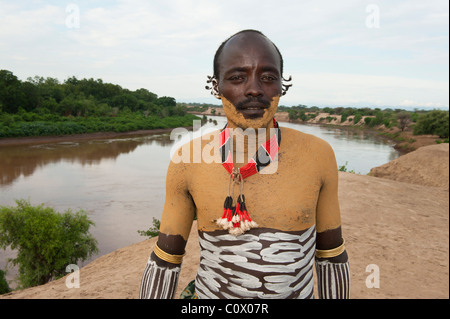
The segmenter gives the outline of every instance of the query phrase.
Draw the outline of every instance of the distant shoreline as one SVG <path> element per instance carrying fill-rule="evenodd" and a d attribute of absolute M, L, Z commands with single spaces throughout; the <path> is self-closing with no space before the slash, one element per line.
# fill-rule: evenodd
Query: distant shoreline
<path fill-rule="evenodd" d="M 303 121 L 299 119 L 290 121 L 288 112 L 275 112 L 275 117 L 278 122 L 283 122 L 308 125 L 315 125 L 327 127 L 331 127 L 348 130 L 363 130 L 366 132 L 370 132 L 380 137 L 393 143 L 393 148 L 398 151 L 400 155 L 404 155 L 424 146 L 435 145 L 439 137 L 434 135 L 413 135 L 411 129 L 407 129 L 402 133 L 398 127 L 386 128 L 384 126 L 375 127 L 371 128 L 364 125 L 364 116 L 357 125 L 352 124 L 348 121 L 341 123 L 340 120 L 335 119 L 329 122 L 321 121 L 317 119 L 311 119 L 307 121 Z M 210 108 L 204 112 L 198 112 L 194 111 L 189 113 L 197 115 L 216 116 L 226 116 L 222 108 L 215 109 L 216 114 L 212 114 L 212 108 Z M 328 113 L 323 113 L 316 117 L 318 118 L 330 116 Z M 397 138 L 393 138 L 393 134 L 397 136 Z"/>
<path fill-rule="evenodd" d="M 402 140 L 394 140 L 387 135 L 380 134 L 383 133 L 393 133 L 398 132 L 399 128 L 393 129 L 388 129 L 366 128 L 354 125 L 348 125 L 337 123 L 333 123 L 293 121 L 289 120 L 286 112 L 278 112 L 275 116 L 279 122 L 286 122 L 290 123 L 320 125 L 330 127 L 335 127 L 341 129 L 361 129 L 373 132 L 381 137 L 394 143 L 394 147 L 402 156 L 423 146 L 434 145 L 439 137 L 431 135 L 414 135 L 409 131 L 401 132 Z M 123 132 L 101 132 L 74 134 L 69 135 L 47 136 L 10 137 L 0 138 L 0 147 L 5 146 L 13 146 L 64 142 L 71 141 L 76 141 L 94 139 L 101 139 L 116 138 L 124 136 L 139 136 L 151 134 L 160 134 L 169 132 L 175 128 L 165 128 L 163 129 L 156 129 L 142 130 Z M 220 116 L 225 117 L 225 114 L 215 115 L 217 114 L 208 114 L 197 112 L 187 112 L 195 115 Z M 185 129 L 192 129 L 191 125 Z"/>
<path fill-rule="evenodd" d="M 95 139 L 103 139 L 116 138 L 124 136 L 139 136 L 151 134 L 160 134 L 169 132 L 175 128 L 165 128 L 163 129 L 159 129 L 141 130 L 125 132 L 101 132 L 87 133 L 67 135 L 51 136 L 33 136 L 27 137 L 5 138 L 0 138 L 0 146 L 14 146 L 18 145 L 39 144 L 54 143 L 71 141 L 75 141 Z M 192 127 L 184 127 L 187 129 L 192 129 Z"/>

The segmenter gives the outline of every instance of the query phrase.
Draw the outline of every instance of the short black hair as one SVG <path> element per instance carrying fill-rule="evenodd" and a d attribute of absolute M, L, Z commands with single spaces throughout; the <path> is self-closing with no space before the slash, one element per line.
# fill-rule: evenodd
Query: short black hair
<path fill-rule="evenodd" d="M 273 45 L 277 52 L 279 56 L 280 60 L 280 73 L 282 81 L 282 91 L 281 95 L 285 95 L 288 90 L 292 85 L 287 83 L 293 79 L 290 75 L 288 79 L 283 78 L 283 59 L 280 51 L 277 46 L 260 31 L 251 29 L 248 29 L 237 32 L 224 41 L 219 47 L 216 52 L 214 57 L 213 68 L 213 72 L 214 72 L 213 76 L 207 76 L 208 80 L 207 81 L 208 85 L 204 87 L 210 91 L 213 96 L 220 98 L 219 93 L 216 86 L 219 78 L 219 63 L 218 61 L 222 52 L 224 47 L 230 39 L 237 35 L 244 33 L 252 32 L 260 35 L 267 39 Z"/>
<path fill-rule="evenodd" d="M 238 32 L 234 34 L 224 41 L 219 47 L 216 52 L 214 57 L 213 68 L 213 72 L 214 72 L 213 76 L 217 79 L 219 78 L 219 63 L 218 61 L 221 54 L 225 45 L 226 45 L 229 40 L 238 35 L 244 33 L 250 33 L 248 32 L 256 33 L 266 38 L 275 48 L 279 56 L 280 60 L 280 69 L 281 75 L 280 73 L 281 77 L 283 73 L 283 59 L 281 53 L 276 45 L 260 31 L 251 29 L 247 29 Z"/>

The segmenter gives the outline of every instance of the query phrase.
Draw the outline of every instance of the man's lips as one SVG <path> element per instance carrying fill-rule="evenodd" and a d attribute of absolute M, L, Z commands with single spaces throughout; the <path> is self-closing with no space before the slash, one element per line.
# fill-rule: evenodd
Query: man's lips
<path fill-rule="evenodd" d="M 261 110 L 266 109 L 270 106 L 263 103 L 255 102 L 252 102 L 248 103 L 241 105 L 238 107 L 236 108 L 240 111 L 251 110 Z"/>
<path fill-rule="evenodd" d="M 249 98 L 243 101 L 242 101 L 236 105 L 236 110 L 241 113 L 244 117 L 245 118 L 259 118 L 261 117 L 265 114 L 265 110 L 269 108 L 270 106 L 270 102 L 262 98 Z"/>
<path fill-rule="evenodd" d="M 263 116 L 268 106 L 262 103 L 252 102 L 251 103 L 247 103 L 243 105 L 239 108 L 237 108 L 237 111 L 241 113 L 244 117 L 245 118 L 250 119 L 259 118 Z"/>

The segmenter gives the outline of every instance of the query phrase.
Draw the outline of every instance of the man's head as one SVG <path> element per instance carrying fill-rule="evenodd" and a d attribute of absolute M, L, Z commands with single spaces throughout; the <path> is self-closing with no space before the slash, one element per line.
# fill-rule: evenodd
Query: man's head
<path fill-rule="evenodd" d="M 217 50 L 214 57 L 213 65 L 213 69 L 214 73 L 213 76 L 217 79 L 218 79 L 220 74 L 219 65 L 219 59 L 225 45 L 233 38 L 239 35 L 248 33 L 252 33 L 255 35 L 259 35 L 267 39 L 273 46 L 277 52 L 280 60 L 280 71 L 282 75 L 283 73 L 283 59 L 281 53 L 276 45 L 267 38 L 261 31 L 251 29 L 247 29 L 238 32 L 231 36 L 223 42 L 222 43 Z"/>
<path fill-rule="evenodd" d="M 255 128 L 268 127 L 276 111 L 279 99 L 283 92 L 283 86 L 282 82 L 283 60 L 278 48 L 265 36 L 261 32 L 253 30 L 244 30 L 233 35 L 222 44 L 217 51 L 214 60 L 214 75 L 212 79 L 213 89 L 216 90 L 223 103 L 225 113 L 231 126 L 246 128 L 251 127 Z"/>

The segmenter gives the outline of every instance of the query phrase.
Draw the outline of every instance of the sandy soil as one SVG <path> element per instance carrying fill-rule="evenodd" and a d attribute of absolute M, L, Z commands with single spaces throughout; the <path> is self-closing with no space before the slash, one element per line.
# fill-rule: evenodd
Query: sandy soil
<path fill-rule="evenodd" d="M 377 177 L 381 177 L 403 182 L 420 184 L 426 186 L 443 187 L 449 191 L 449 162 L 441 159 L 449 155 L 449 144 L 436 144 L 422 147 L 411 153 L 405 154 L 390 162 L 378 167 L 374 168 L 370 171 L 369 175 Z"/>
<path fill-rule="evenodd" d="M 351 297 L 359 299 L 374 298 L 449 298 L 449 202 L 448 173 L 449 151 L 448 143 L 422 148 L 373 170 L 374 175 L 381 174 L 384 178 L 340 172 L 340 188 L 339 192 L 342 217 L 343 234 L 346 239 L 351 269 Z M 153 248 L 156 237 L 118 250 L 97 259 L 80 269 L 80 288 L 67 288 L 66 283 L 67 276 L 42 286 L 27 289 L 0 296 L 4 298 L 137 298 L 141 276 L 148 257 Z M 177 296 L 190 280 L 194 278 L 199 263 L 199 250 L 195 223 L 187 247 L 187 255 L 184 260 L 178 288 Z M 371 287 L 372 279 L 377 270 L 379 275 L 379 288 Z"/>

